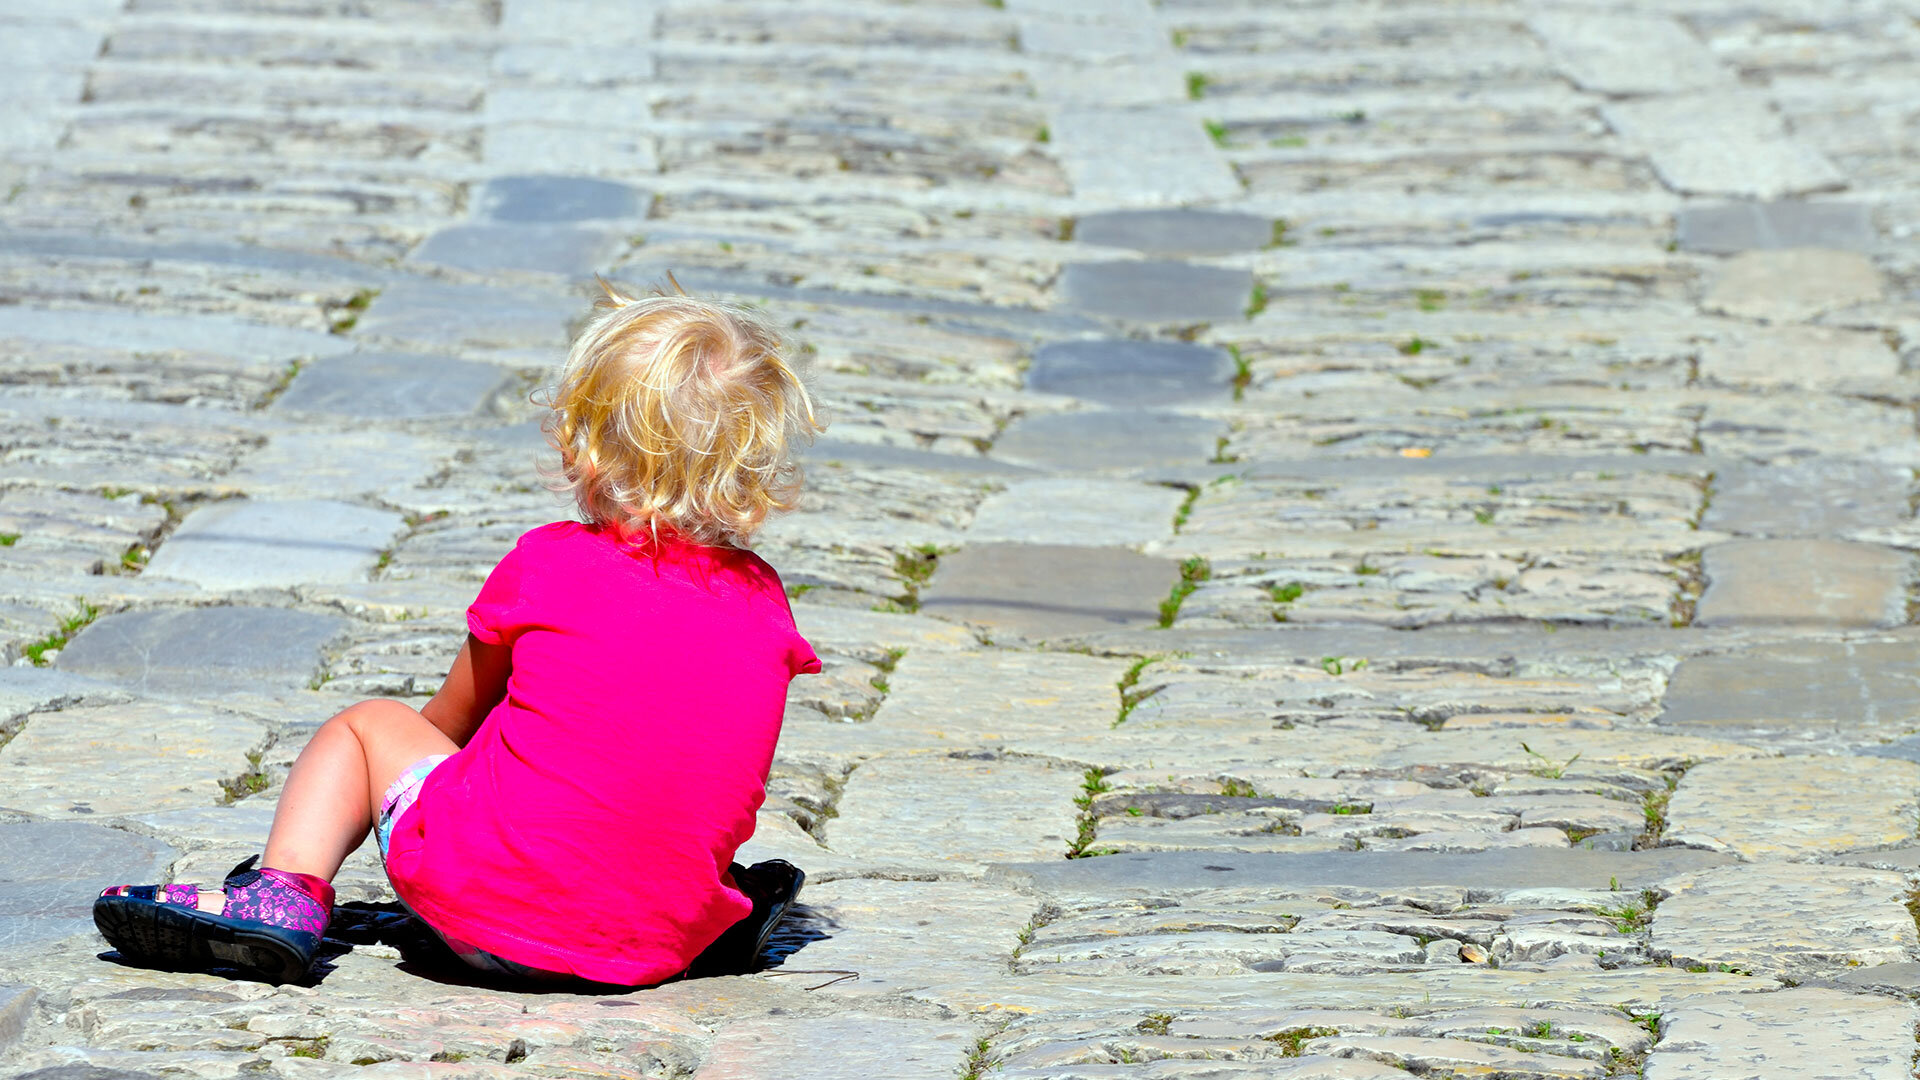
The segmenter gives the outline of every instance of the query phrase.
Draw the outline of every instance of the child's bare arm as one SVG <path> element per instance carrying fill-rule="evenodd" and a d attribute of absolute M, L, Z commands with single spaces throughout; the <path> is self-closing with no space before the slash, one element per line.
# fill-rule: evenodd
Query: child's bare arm
<path fill-rule="evenodd" d="M 422 715 L 456 744 L 464 747 L 489 712 L 504 696 L 511 667 L 511 647 L 505 644 L 488 644 L 470 634 L 439 691 L 421 710 Z"/>

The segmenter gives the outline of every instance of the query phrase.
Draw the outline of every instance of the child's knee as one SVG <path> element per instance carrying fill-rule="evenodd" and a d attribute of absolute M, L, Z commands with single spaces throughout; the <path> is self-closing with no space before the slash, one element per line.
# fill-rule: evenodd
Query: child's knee
<path fill-rule="evenodd" d="M 327 723 L 340 725 L 365 742 L 391 732 L 396 728 L 420 722 L 422 718 L 418 712 L 404 703 L 387 699 L 373 699 L 355 704 L 335 716 Z"/>

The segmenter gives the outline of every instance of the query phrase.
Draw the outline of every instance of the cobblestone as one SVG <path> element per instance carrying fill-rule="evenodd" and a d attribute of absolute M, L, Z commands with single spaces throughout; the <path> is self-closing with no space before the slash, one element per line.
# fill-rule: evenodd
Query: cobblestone
<path fill-rule="evenodd" d="M 0 1073 L 52 1080 L 505 1076 L 1207 1078 L 1911 1076 L 1917 802 L 1912 661 L 1917 284 L 1911 13 L 1883 3 L 1339 5 L 1063 0 L 751 3 L 422 0 L 383 4 L 91 0 L 0 4 L 0 94 L 0 670 Z M 343 867 L 335 938 L 308 985 L 275 987 L 105 962 L 84 908 L 106 883 L 216 878 L 258 848 L 290 761 L 327 715 L 372 694 L 419 702 L 440 684 L 474 589 L 522 531 L 568 513 L 542 486 L 537 388 L 587 309 L 593 271 L 640 288 L 666 275 L 761 307 L 808 362 L 833 428 L 807 455 L 808 494 L 760 538 L 825 669 L 796 683 L 750 858 L 791 858 L 811 881 L 757 974 L 600 995 L 530 994 L 451 981 L 417 947 L 369 848 Z"/>

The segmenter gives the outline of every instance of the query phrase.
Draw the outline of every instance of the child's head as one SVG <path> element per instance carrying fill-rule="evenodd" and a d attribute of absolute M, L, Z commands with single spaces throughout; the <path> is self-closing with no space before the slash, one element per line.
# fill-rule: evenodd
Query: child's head
<path fill-rule="evenodd" d="M 800 488 L 800 472 L 790 452 L 820 428 L 807 387 L 781 355 L 781 340 L 762 318 L 739 306 L 680 295 L 626 296 L 605 284 L 600 309 L 575 340 L 548 402 L 552 410 L 543 426 L 563 457 L 557 486 L 571 492 L 584 518 L 635 532 L 674 532 L 701 544 L 744 546 L 771 511 L 792 509 Z"/>

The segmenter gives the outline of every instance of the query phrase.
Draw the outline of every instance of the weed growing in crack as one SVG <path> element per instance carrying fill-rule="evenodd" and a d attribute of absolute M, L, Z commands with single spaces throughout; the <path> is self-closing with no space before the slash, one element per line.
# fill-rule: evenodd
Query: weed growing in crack
<path fill-rule="evenodd" d="M 1705 580 L 1702 565 L 1702 553 L 1696 550 L 1669 557 L 1666 562 L 1673 568 L 1673 575 L 1676 581 L 1676 592 L 1670 606 L 1671 625 L 1677 628 L 1691 625 L 1696 613 L 1698 602 L 1705 590 Z"/>
<path fill-rule="evenodd" d="M 44 638 L 23 647 L 22 652 L 34 667 L 47 667 L 74 635 L 91 623 L 100 615 L 100 609 L 81 600 L 77 612 L 63 620 L 58 629 Z"/>
<path fill-rule="evenodd" d="M 1094 798 L 1113 789 L 1105 780 L 1101 769 L 1094 767 L 1085 771 L 1081 788 L 1082 794 L 1075 798 L 1074 803 L 1080 810 L 1077 836 L 1065 857 L 1070 859 L 1092 857 L 1117 853 L 1117 849 L 1098 849 L 1091 846 L 1096 836 L 1097 820 L 1092 808 Z"/>
<path fill-rule="evenodd" d="M 1210 563 L 1202 557 L 1192 557 L 1183 561 L 1180 568 L 1180 579 L 1173 587 L 1169 595 L 1159 606 L 1159 627 L 1171 628 L 1186 597 L 1198 588 L 1198 584 L 1209 579 L 1211 575 Z"/>
<path fill-rule="evenodd" d="M 1310 1026 L 1285 1030 L 1263 1037 L 1268 1041 L 1280 1044 L 1282 1056 L 1296 1058 L 1303 1056 L 1303 1046 L 1308 1040 L 1338 1036 L 1340 1032 L 1335 1028 Z"/>
<path fill-rule="evenodd" d="M 1189 519 L 1195 504 L 1201 492 L 1200 486 L 1193 486 L 1185 489 L 1185 495 L 1182 502 L 1175 512 L 1172 523 L 1172 531 L 1178 534 Z M 1220 440 L 1220 446 L 1224 447 L 1226 440 L 1224 436 Z M 1216 462 L 1218 459 L 1219 450 L 1216 450 Z"/>
<path fill-rule="evenodd" d="M 1150 656 L 1137 659 L 1128 669 L 1116 684 L 1120 702 L 1118 712 L 1112 725 L 1115 729 L 1125 722 L 1138 704 L 1159 690 L 1158 685 L 1142 691 L 1137 689 L 1140 677 L 1146 667 L 1166 658 L 1162 656 Z"/>
<path fill-rule="evenodd" d="M 1526 742 L 1522 741 L 1520 745 L 1522 749 L 1535 763 L 1528 771 L 1534 775 L 1549 779 L 1563 779 L 1566 771 L 1583 755 L 1577 751 L 1570 759 L 1557 763 L 1532 749 Z"/>
<path fill-rule="evenodd" d="M 1228 345 L 1227 349 L 1233 361 L 1235 370 L 1232 382 L 1234 401 L 1243 400 L 1245 392 L 1252 382 L 1252 375 L 1250 363 L 1243 355 L 1238 345 Z"/>
<path fill-rule="evenodd" d="M 1246 318 L 1251 319 L 1258 315 L 1266 309 L 1268 302 L 1268 296 L 1264 283 L 1256 279 L 1252 287 L 1248 303 L 1244 312 Z"/>
<path fill-rule="evenodd" d="M 901 611 L 911 613 L 919 609 L 919 592 L 934 574 L 940 558 L 945 552 L 938 546 L 931 544 L 922 544 L 904 552 L 895 552 L 894 570 L 896 578 L 902 583 L 904 590 L 903 595 L 890 599 Z"/>
<path fill-rule="evenodd" d="M 267 790 L 271 783 L 270 778 L 262 768 L 264 750 L 255 750 L 246 752 L 247 770 L 233 778 L 220 781 L 224 794 L 221 801 L 222 805 L 230 804 L 251 795 Z"/>

